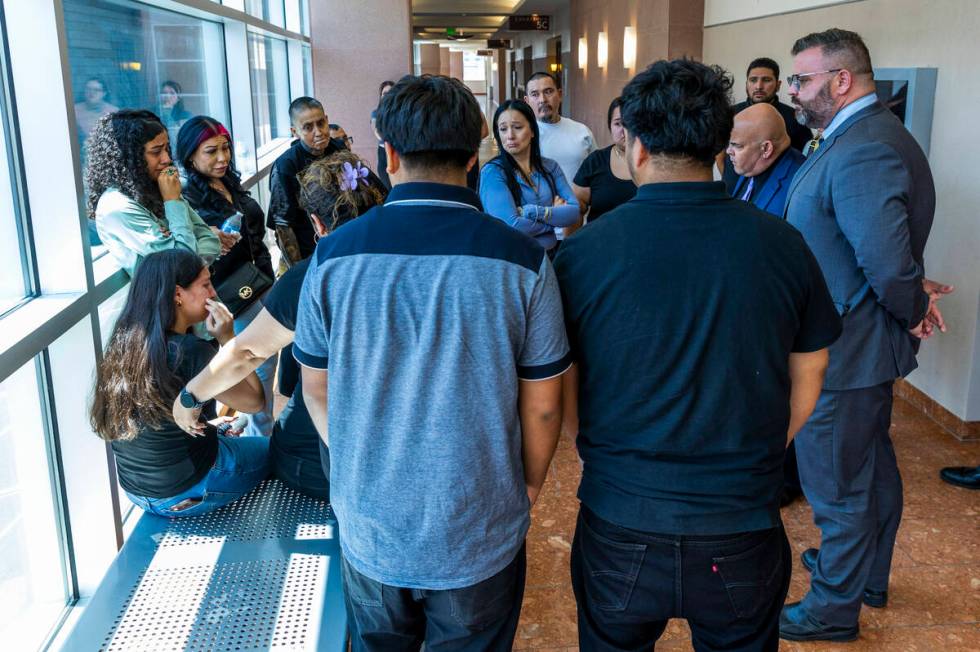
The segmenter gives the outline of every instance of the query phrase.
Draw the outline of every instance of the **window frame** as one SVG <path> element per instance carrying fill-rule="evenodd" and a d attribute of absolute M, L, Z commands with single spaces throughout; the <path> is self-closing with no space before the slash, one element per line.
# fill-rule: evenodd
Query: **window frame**
<path fill-rule="evenodd" d="M 63 613 L 52 625 L 46 644 L 57 647 L 78 617 L 82 605 L 94 591 L 137 518 L 124 519 L 111 448 L 92 434 L 85 412 L 89 387 L 80 393 L 78 373 L 88 374 L 102 357 L 102 330 L 98 309 L 129 284 L 129 278 L 108 255 L 95 260 L 88 244 L 88 219 L 82 204 L 82 178 L 63 0 L 36 0 L 0 4 L 0 93 L 4 94 L 2 125 L 9 147 L 1 153 L 9 162 L 25 293 L 24 300 L 0 314 L 4 338 L 0 340 L 0 383 L 28 364 L 35 364 L 52 493 L 58 519 L 57 524 L 67 599 Z M 302 59 L 289 56 L 289 48 L 310 44 L 310 38 L 211 0 L 132 0 L 140 4 L 222 24 L 230 128 L 240 139 L 254 139 L 246 30 L 253 30 L 287 42 L 287 84 L 302 70 Z M 251 154 L 254 166 L 242 184 L 259 192 L 275 158 L 289 146 L 290 138 L 281 138 L 282 143 L 259 161 L 252 141 Z M 44 228 L 35 228 L 31 215 L 45 215 Z M 37 57 L 39 51 L 55 55 Z"/>

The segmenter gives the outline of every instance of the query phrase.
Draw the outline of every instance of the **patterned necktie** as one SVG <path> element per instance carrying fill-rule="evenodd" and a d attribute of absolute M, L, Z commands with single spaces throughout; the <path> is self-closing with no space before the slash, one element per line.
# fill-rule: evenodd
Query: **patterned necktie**
<path fill-rule="evenodd" d="M 804 156 L 807 157 L 812 153 L 816 151 L 821 145 L 823 141 L 823 137 L 820 137 L 809 140 L 804 151 Z"/>

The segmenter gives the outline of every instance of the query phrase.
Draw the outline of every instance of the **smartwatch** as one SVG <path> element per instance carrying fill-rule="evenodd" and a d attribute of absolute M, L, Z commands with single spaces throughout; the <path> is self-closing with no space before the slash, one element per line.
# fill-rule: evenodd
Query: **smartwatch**
<path fill-rule="evenodd" d="M 181 389 L 179 397 L 180 399 L 180 404 L 187 409 L 199 409 L 204 406 L 204 402 L 198 400 L 193 394 L 189 392 L 185 386 Z"/>

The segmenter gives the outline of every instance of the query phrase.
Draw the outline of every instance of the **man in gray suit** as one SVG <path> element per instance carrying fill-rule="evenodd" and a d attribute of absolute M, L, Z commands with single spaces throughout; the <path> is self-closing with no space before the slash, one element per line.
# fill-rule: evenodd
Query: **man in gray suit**
<path fill-rule="evenodd" d="M 893 382 L 915 369 L 918 341 L 943 324 L 934 303 L 940 294 L 924 284 L 923 254 L 935 210 L 935 188 L 926 156 L 898 119 L 876 97 L 870 53 L 858 34 L 837 28 L 803 37 L 793 46 L 794 64 L 788 91 L 800 122 L 813 129 L 824 129 L 820 143 L 799 169 L 788 191 L 786 219 L 799 229 L 816 256 L 843 321 L 843 334 L 830 349 L 830 360 L 818 406 L 796 439 L 801 482 L 821 533 L 821 549 L 804 551 L 802 563 L 812 573 L 810 590 L 801 602 L 785 605 L 780 624 L 780 637 L 792 640 L 852 640 L 858 636 L 858 617 L 862 601 L 872 607 L 885 607 L 894 544 L 902 513 L 902 483 L 889 433 Z"/>

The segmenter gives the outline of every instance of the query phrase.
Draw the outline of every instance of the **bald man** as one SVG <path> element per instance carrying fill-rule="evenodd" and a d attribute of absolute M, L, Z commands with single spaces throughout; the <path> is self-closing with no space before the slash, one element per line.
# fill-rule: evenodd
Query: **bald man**
<path fill-rule="evenodd" d="M 783 217 L 788 189 L 794 175 L 805 159 L 802 154 L 793 148 L 782 117 L 776 108 L 767 103 L 759 103 L 750 106 L 737 114 L 726 152 L 738 177 L 731 196 L 750 202 L 759 208 L 779 217 Z"/>

